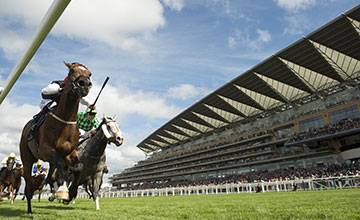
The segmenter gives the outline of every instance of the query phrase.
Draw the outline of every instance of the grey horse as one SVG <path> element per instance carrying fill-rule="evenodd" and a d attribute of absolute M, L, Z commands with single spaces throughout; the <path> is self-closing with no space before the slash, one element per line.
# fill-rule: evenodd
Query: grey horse
<path fill-rule="evenodd" d="M 73 182 L 73 178 L 70 170 L 67 176 L 69 181 L 72 187 L 81 185 L 90 186 L 90 191 L 92 194 L 91 196 L 95 202 L 95 206 L 96 210 L 100 210 L 99 203 L 99 191 L 101 186 L 104 169 L 105 164 L 106 160 L 105 150 L 108 143 L 114 143 L 118 148 L 123 142 L 123 138 L 122 133 L 117 124 L 115 118 L 107 117 L 103 117 L 102 121 L 96 131 L 95 135 L 83 141 L 78 147 L 79 159 L 83 165 L 83 169 L 76 184 Z M 71 201 L 63 201 L 64 204 L 67 204 Z M 92 184 L 88 185 L 90 179 Z"/>

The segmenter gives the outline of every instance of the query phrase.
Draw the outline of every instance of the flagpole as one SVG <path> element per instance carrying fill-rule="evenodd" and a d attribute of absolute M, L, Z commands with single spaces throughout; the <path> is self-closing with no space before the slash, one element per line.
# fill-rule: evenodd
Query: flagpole
<path fill-rule="evenodd" d="M 0 95 L 0 105 L 7 95 L 30 61 L 48 34 L 70 2 L 72 0 L 54 0 L 40 24 L 30 44 L 23 54 L 21 58 L 20 58 L 7 79 L 4 89 Z"/>

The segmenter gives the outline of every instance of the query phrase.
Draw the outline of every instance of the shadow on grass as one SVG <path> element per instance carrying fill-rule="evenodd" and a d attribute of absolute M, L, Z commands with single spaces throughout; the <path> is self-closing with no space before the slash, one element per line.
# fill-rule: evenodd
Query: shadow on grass
<path fill-rule="evenodd" d="M 25 212 L 23 210 L 15 209 L 4 208 L 0 207 L 0 213 L 1 219 L 6 219 L 12 217 L 20 217 L 26 219 L 33 219 L 33 216 L 29 215 Z"/>
<path fill-rule="evenodd" d="M 33 206 L 33 209 L 49 209 L 64 210 L 73 210 L 77 208 L 66 206 L 61 206 L 51 205 L 47 205 L 45 206 Z"/>
<path fill-rule="evenodd" d="M 34 204 L 33 209 L 45 209 L 62 210 L 76 210 L 74 209 L 81 210 L 88 210 L 87 208 L 81 207 L 77 207 L 61 205 L 62 204 L 58 205 L 53 204 L 55 205 L 44 205 L 40 206 L 39 204 L 39 206 L 35 205 Z"/>

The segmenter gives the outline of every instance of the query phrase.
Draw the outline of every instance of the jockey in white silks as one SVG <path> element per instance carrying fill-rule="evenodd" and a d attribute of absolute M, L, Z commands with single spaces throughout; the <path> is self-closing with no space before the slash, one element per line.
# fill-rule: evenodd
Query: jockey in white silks
<path fill-rule="evenodd" d="M 43 109 L 50 101 L 54 100 L 54 103 L 51 104 L 51 106 L 47 106 L 50 108 L 55 106 L 56 105 L 58 100 L 57 100 L 61 93 L 65 84 L 67 77 L 62 81 L 54 81 L 52 82 L 46 87 L 41 90 L 42 98 L 43 98 L 40 103 L 40 109 Z M 83 98 L 80 99 L 80 103 L 88 107 L 88 108 L 91 106 L 88 100 L 83 97 Z"/>

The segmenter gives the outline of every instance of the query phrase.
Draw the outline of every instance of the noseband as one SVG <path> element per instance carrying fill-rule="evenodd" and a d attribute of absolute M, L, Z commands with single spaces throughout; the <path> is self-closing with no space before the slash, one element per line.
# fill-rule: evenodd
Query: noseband
<path fill-rule="evenodd" d="M 68 77 L 69 82 L 70 80 L 71 85 L 71 89 L 74 93 L 77 90 L 81 89 L 81 86 L 79 85 L 79 81 L 82 77 L 90 81 L 90 77 L 84 74 L 82 74 L 76 77 L 74 81 L 72 78 L 73 74 L 74 74 L 74 70 L 72 68 L 69 72 Z"/>

